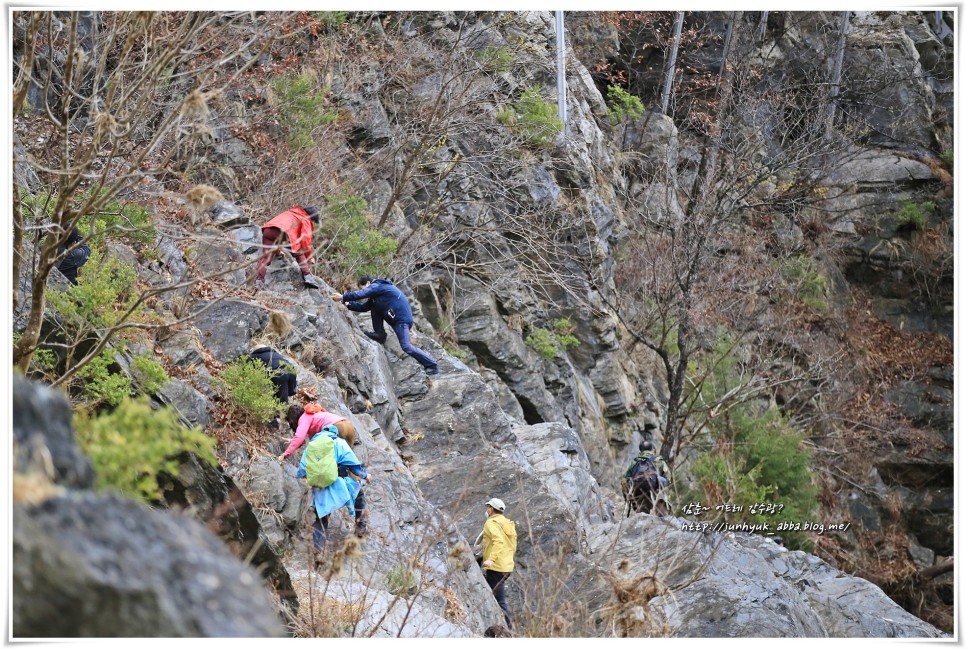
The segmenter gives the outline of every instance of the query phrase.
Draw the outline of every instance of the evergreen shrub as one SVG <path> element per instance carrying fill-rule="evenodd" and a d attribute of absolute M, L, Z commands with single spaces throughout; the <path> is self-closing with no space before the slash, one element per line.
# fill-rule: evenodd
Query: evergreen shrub
<path fill-rule="evenodd" d="M 246 357 L 241 357 L 228 364 L 217 378 L 225 390 L 226 400 L 232 408 L 261 422 L 267 421 L 278 415 L 283 406 L 275 396 L 277 390 L 271 380 L 272 372 L 262 362 Z"/>
<path fill-rule="evenodd" d="M 84 409 L 75 414 L 74 423 L 78 442 L 91 461 L 96 475 L 95 486 L 100 489 L 114 489 L 129 497 L 148 503 L 160 501 L 162 495 L 158 483 L 158 475 L 163 472 L 177 476 L 179 463 L 173 458 L 183 452 L 192 452 L 213 465 L 216 460 L 214 451 L 215 441 L 196 428 L 188 429 L 181 426 L 174 411 L 167 408 L 153 410 L 146 396 L 137 399 L 123 398 L 112 412 L 92 416 Z"/>

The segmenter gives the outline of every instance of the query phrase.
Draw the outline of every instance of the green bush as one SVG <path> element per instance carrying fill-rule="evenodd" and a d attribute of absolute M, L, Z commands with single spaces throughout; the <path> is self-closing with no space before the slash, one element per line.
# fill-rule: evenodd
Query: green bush
<path fill-rule="evenodd" d="M 67 321 L 77 326 L 82 324 L 91 329 L 104 329 L 118 323 L 124 315 L 137 299 L 134 290 L 137 280 L 136 269 L 114 257 L 104 259 L 103 253 L 98 249 L 93 248 L 88 261 L 79 271 L 76 285 L 64 292 L 52 291 L 48 292 L 48 300 L 51 306 Z M 137 309 L 131 314 L 135 316 L 143 309 Z"/>
<path fill-rule="evenodd" d="M 344 11 L 313 11 L 308 14 L 320 20 L 327 26 L 338 27 L 344 24 L 348 21 L 348 14 Z"/>
<path fill-rule="evenodd" d="M 334 122 L 338 117 L 337 113 L 328 111 L 325 106 L 328 94 L 327 90 L 317 90 L 315 77 L 305 71 L 298 75 L 277 77 L 272 83 L 272 87 L 278 100 L 278 113 L 280 121 L 287 134 L 287 142 L 292 149 L 299 150 L 315 146 L 313 132 L 317 127 Z"/>
<path fill-rule="evenodd" d="M 115 199 L 108 200 L 95 212 L 86 214 L 77 221 L 78 231 L 85 237 L 93 234 L 98 241 L 103 237 L 135 244 L 154 242 L 157 233 L 153 226 L 150 212 L 145 208 L 134 203 Z M 56 189 L 46 188 L 33 192 L 21 188 L 20 199 L 25 218 L 32 221 L 39 221 L 53 217 L 52 212 L 56 204 Z M 77 192 L 72 203 L 72 209 L 81 211 L 96 193 L 93 189 Z M 96 195 L 105 196 L 109 190 L 101 188 Z M 96 244 L 91 243 L 92 251 Z"/>
<path fill-rule="evenodd" d="M 576 326 L 571 323 L 569 319 L 561 318 L 554 321 L 554 332 L 559 343 L 564 349 L 568 349 L 576 347 L 580 345 L 580 340 L 573 335 L 576 330 Z"/>
<path fill-rule="evenodd" d="M 730 522 L 767 523 L 773 532 L 779 522 L 817 522 L 814 518 L 818 508 L 816 487 L 813 483 L 811 453 L 803 444 L 804 436 L 793 429 L 785 417 L 775 407 L 757 414 L 748 406 L 740 406 L 730 410 L 725 417 L 711 421 L 711 429 L 717 443 L 717 450 L 700 453 L 692 468 L 696 488 L 688 497 L 714 505 L 731 504 L 744 506 L 742 512 L 723 512 L 723 519 Z M 807 545 L 804 533 L 779 532 L 792 548 L 803 548 Z M 780 509 L 775 513 L 752 513 L 748 510 L 754 503 L 773 503 Z"/>
<path fill-rule="evenodd" d="M 928 223 L 928 214 L 935 209 L 935 203 L 928 201 L 918 204 L 909 199 L 905 199 L 900 202 L 900 206 L 897 214 L 898 228 L 907 230 L 920 231 L 925 229 Z"/>
<path fill-rule="evenodd" d="M 637 97 L 616 86 L 608 86 L 607 93 L 608 113 L 611 124 L 615 126 L 627 121 L 635 120 L 643 116 L 644 108 L 641 100 Z"/>
<path fill-rule="evenodd" d="M 537 327 L 532 329 L 528 336 L 525 339 L 525 343 L 546 360 L 553 360 L 556 356 L 559 350 L 558 344 L 556 338 L 552 332 L 546 329 Z"/>
<path fill-rule="evenodd" d="M 397 247 L 397 241 L 370 227 L 365 215 L 367 203 L 364 199 L 349 191 L 345 190 L 328 198 L 325 221 L 322 225 L 323 235 L 332 240 L 338 253 L 337 264 L 344 275 L 353 276 L 363 274 L 374 276 L 384 275 Z"/>
<path fill-rule="evenodd" d="M 276 389 L 271 380 L 272 372 L 262 362 L 246 357 L 242 357 L 227 365 L 217 379 L 226 391 L 226 398 L 231 407 L 251 417 L 260 422 L 264 422 L 278 415 L 283 405 L 275 396 Z"/>
<path fill-rule="evenodd" d="M 535 86 L 525 89 L 519 101 L 514 104 L 512 110 L 505 109 L 498 112 L 498 120 L 518 132 L 530 142 L 539 146 L 548 146 L 553 144 L 556 138 L 563 129 L 563 124 L 557 114 L 557 106 L 553 103 L 544 101 L 540 94 L 539 88 Z"/>
<path fill-rule="evenodd" d="M 94 214 L 94 233 L 101 233 L 113 240 L 120 240 L 132 243 L 153 243 L 157 236 L 149 210 L 137 204 L 114 199 L 110 201 Z M 91 233 L 88 217 L 84 217 L 77 228 L 85 236 Z M 93 192 L 89 191 L 80 195 L 77 207 L 88 200 Z"/>
<path fill-rule="evenodd" d="M 781 273 L 787 287 L 794 293 L 812 310 L 819 313 L 826 313 L 829 308 L 826 298 L 828 287 L 828 283 L 825 277 L 815 270 L 814 263 L 810 258 L 803 256 L 794 256 L 786 259 L 782 266 Z"/>
<path fill-rule="evenodd" d="M 152 358 L 145 356 L 137 356 L 133 358 L 132 365 L 133 372 L 141 387 L 144 392 L 153 393 L 158 391 L 170 380 L 164 368 L 159 362 Z"/>
<path fill-rule="evenodd" d="M 100 489 L 114 489 L 130 497 L 149 503 L 159 501 L 162 495 L 158 485 L 158 475 L 162 472 L 177 476 L 178 464 L 173 458 L 182 452 L 191 451 L 214 465 L 214 440 L 197 429 L 186 429 L 179 424 L 176 414 L 170 409 L 153 410 L 146 397 L 136 399 L 124 398 L 112 412 L 93 417 L 83 410 L 75 416 L 74 423 L 78 442 L 91 461 L 96 475 L 96 486 Z"/>
<path fill-rule="evenodd" d="M 89 406 L 97 406 L 105 403 L 111 406 L 117 406 L 125 399 L 131 397 L 133 386 L 130 377 L 122 373 L 111 373 L 110 366 L 115 363 L 113 348 L 106 347 L 101 353 L 92 359 L 77 372 L 76 376 L 81 385 L 81 396 Z"/>
<path fill-rule="evenodd" d="M 533 327 L 523 341 L 546 360 L 552 360 L 563 350 L 579 346 L 580 342 L 573 334 L 577 328 L 567 318 L 561 318 L 553 321 L 553 331 L 538 327 Z"/>
<path fill-rule="evenodd" d="M 513 53 L 508 47 L 485 47 L 476 51 L 474 55 L 484 70 L 493 73 L 504 73 L 510 71 L 514 61 Z"/>
<path fill-rule="evenodd" d="M 406 597 L 413 594 L 418 586 L 418 580 L 415 574 L 408 568 L 396 565 L 387 574 L 385 579 L 388 592 L 395 596 Z"/>

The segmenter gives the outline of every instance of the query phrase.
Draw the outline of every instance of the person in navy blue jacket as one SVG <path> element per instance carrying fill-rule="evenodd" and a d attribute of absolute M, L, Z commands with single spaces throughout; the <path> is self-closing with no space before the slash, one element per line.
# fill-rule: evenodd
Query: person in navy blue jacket
<path fill-rule="evenodd" d="M 78 269 L 86 263 L 91 254 L 90 248 L 86 242 L 82 242 L 82 236 L 76 227 L 72 229 L 66 241 L 57 250 L 58 257 L 62 257 L 62 261 L 59 263 L 58 268 L 74 286 L 78 284 L 77 277 Z"/>
<path fill-rule="evenodd" d="M 330 297 L 335 301 L 344 303 L 348 309 L 359 312 L 370 311 L 374 332 L 365 331 L 365 335 L 383 345 L 387 338 L 383 322 L 388 323 L 397 336 L 401 349 L 420 363 L 427 375 L 439 374 L 438 364 L 434 358 L 411 343 L 410 330 L 413 325 L 412 311 L 409 302 L 400 290 L 389 279 L 373 279 L 364 275 L 358 282 L 359 290 L 343 294 L 333 293 Z"/>

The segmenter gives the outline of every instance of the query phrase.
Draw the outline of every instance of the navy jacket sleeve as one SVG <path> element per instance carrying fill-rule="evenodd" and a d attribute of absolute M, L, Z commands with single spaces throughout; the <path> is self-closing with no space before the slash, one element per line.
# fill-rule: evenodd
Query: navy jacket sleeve
<path fill-rule="evenodd" d="M 350 310 L 358 312 L 363 312 L 372 310 L 372 300 L 366 300 L 364 301 L 351 301 L 345 302 L 345 306 Z"/>
<path fill-rule="evenodd" d="M 368 287 L 355 291 L 344 293 L 341 300 L 345 303 L 352 301 L 360 301 L 370 297 L 379 290 L 377 285 L 370 284 Z"/>

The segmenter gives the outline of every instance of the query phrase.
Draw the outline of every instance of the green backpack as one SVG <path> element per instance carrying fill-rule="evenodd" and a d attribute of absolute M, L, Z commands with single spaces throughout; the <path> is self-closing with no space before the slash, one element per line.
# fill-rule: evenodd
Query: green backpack
<path fill-rule="evenodd" d="M 321 434 L 312 439 L 307 447 L 305 468 L 307 481 L 310 486 L 320 488 L 325 488 L 334 483 L 338 476 L 338 469 L 335 456 L 334 445 L 334 440 L 326 435 Z"/>

